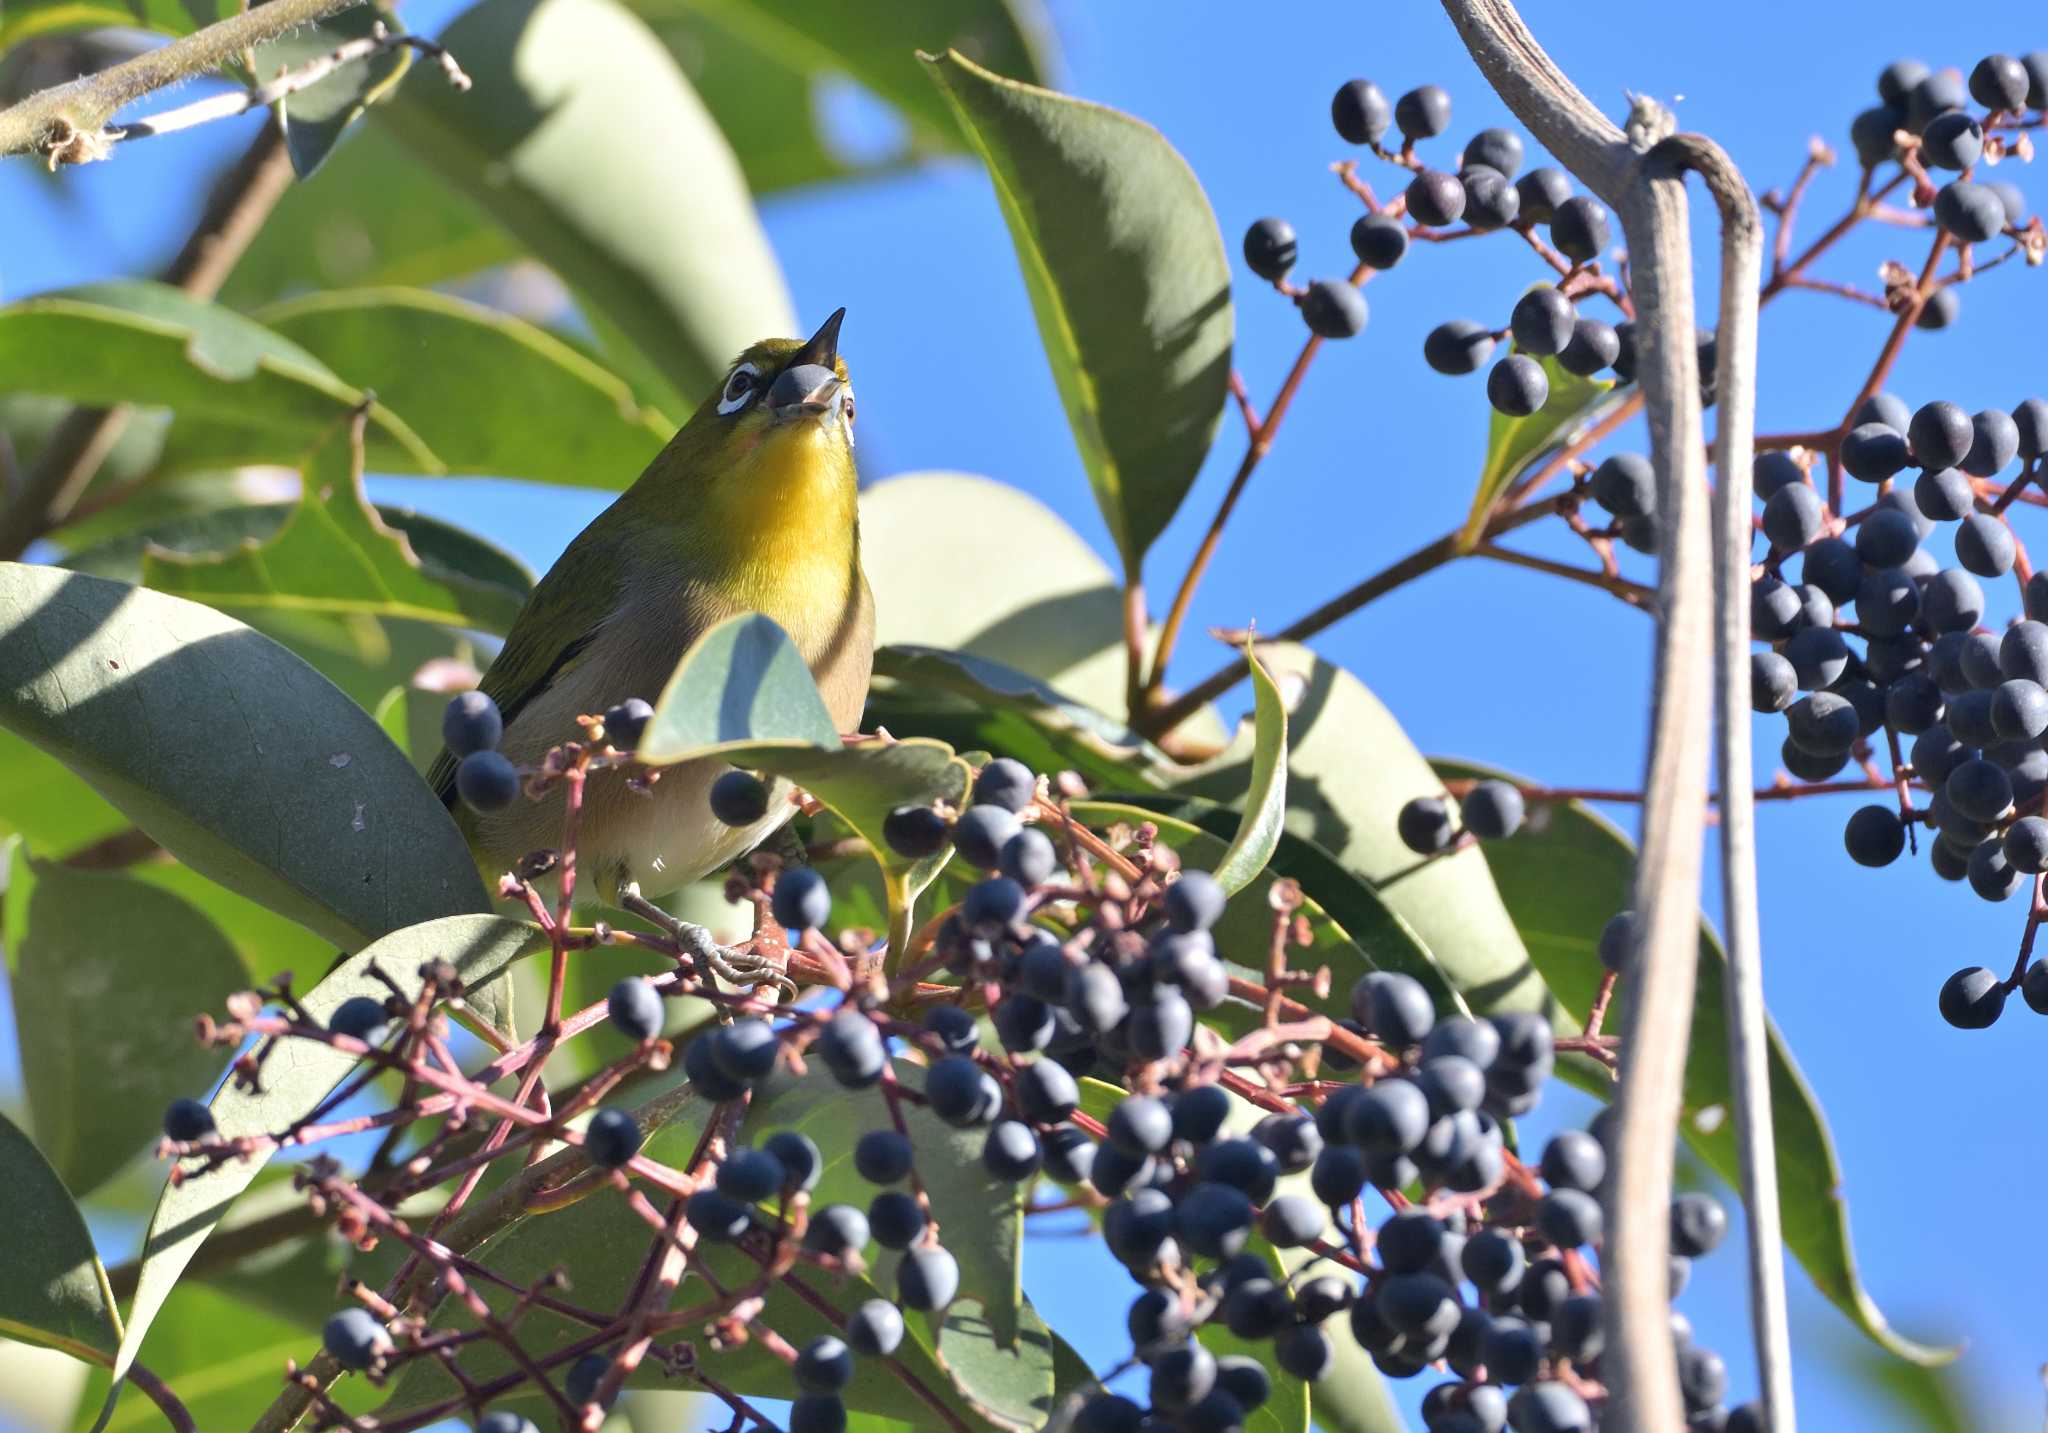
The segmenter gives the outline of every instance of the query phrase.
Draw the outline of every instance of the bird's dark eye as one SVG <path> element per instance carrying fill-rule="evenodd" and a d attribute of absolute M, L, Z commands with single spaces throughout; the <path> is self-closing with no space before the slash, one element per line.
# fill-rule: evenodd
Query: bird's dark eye
<path fill-rule="evenodd" d="M 738 366 L 730 375 L 720 397 L 717 410 L 721 414 L 730 414 L 745 406 L 755 393 L 759 378 L 758 370 L 751 363 Z"/>

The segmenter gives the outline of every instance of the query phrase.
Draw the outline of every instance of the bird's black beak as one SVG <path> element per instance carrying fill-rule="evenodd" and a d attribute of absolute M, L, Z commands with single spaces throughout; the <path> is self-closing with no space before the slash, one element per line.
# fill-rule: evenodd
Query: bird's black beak
<path fill-rule="evenodd" d="M 817 365 L 830 370 L 836 369 L 839 332 L 846 310 L 842 306 L 832 314 L 800 349 L 787 360 L 784 368 L 793 368 L 805 365 Z"/>

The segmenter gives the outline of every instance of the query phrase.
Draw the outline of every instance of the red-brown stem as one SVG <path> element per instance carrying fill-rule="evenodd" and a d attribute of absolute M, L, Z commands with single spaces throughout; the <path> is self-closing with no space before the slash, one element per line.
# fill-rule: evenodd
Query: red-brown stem
<path fill-rule="evenodd" d="M 1803 275 L 1797 275 L 1786 279 L 1786 287 L 1830 294 L 1867 306 L 1889 312 L 1891 307 L 1884 297 L 1838 281 L 1811 278 Z"/>
<path fill-rule="evenodd" d="M 1595 788 L 1560 788 L 1526 785 L 1517 785 L 1525 801 L 1533 804 L 1575 801 L 1618 804 L 1641 804 L 1645 795 L 1640 790 Z M 1764 786 L 1754 789 L 1753 799 L 1759 801 L 1788 800 L 1828 794 L 1859 793 L 1890 789 L 1888 780 L 1875 783 L 1868 780 L 1838 780 L 1826 782 Z M 1454 795 L 1462 795 L 1478 783 L 1475 778 L 1444 782 L 1445 789 Z"/>
<path fill-rule="evenodd" d="M 1262 420 L 1250 401 L 1248 391 L 1241 372 L 1233 368 L 1230 378 L 1230 391 L 1236 403 L 1246 430 L 1248 440 L 1255 439 Z"/>
<path fill-rule="evenodd" d="M 564 937 L 569 927 L 577 873 L 577 839 L 587 774 L 583 753 L 579 754 L 564 775 L 564 821 L 559 873 L 559 891 L 551 943 L 551 967 L 548 999 L 541 1032 L 542 1064 L 560 1034 L 561 1008 L 565 988 L 568 950 Z"/>
<path fill-rule="evenodd" d="M 1793 228 L 1801 202 L 1812 180 L 1823 166 L 1821 154 L 1811 146 L 1807 158 L 1783 202 L 1776 207 L 1778 221 L 1773 243 L 1772 274 L 1774 278 L 1785 270 Z"/>
<path fill-rule="evenodd" d="M 1165 618 L 1143 691 L 1154 694 L 1163 686 L 1164 674 L 1196 590 L 1220 542 L 1222 531 L 1251 477 L 1268 451 L 1311 363 L 1324 341 L 1318 336 L 1308 337 L 1252 440 L 1186 572 Z M 1353 269 L 1348 282 L 1359 286 L 1369 280 L 1372 271 L 1362 264 Z"/>
<path fill-rule="evenodd" d="M 1547 558 L 1520 552 L 1486 542 L 1474 549 L 1474 555 L 1511 565 L 1542 572 L 1603 590 L 1635 607 L 1647 609 L 1654 597 L 1652 590 L 1642 585 L 1603 571 L 1586 570 Z"/>
<path fill-rule="evenodd" d="M 1267 639 L 1276 642 L 1300 642 L 1410 581 L 1471 553 L 1464 548 L 1462 525 L 1297 619 Z M 1250 671 L 1241 655 L 1207 678 L 1157 708 L 1147 710 L 1133 723 L 1140 731 L 1155 738 L 1169 732 L 1212 699 L 1229 690 Z M 1499 513 L 1487 524 L 1486 537 L 1498 536 L 1559 511 L 1558 499 Z"/>
<path fill-rule="evenodd" d="M 1856 410 L 1880 390 L 1923 307 L 1937 266 L 1950 241 L 1946 231 L 1938 231 L 1911 297 L 1901 310 L 1868 376 L 1845 412 L 1840 428 L 1846 432 Z M 1843 510 L 1844 473 L 1839 464 L 1830 460 L 1829 508 L 1838 513 Z"/>
<path fill-rule="evenodd" d="M 1601 1030 L 1610 1001 L 1618 980 L 1617 972 L 1610 971 L 1604 973 L 1594 1000 L 1589 1010 L 1584 1033 L 1588 1039 L 1596 1039 L 1600 1036 Z"/>
<path fill-rule="evenodd" d="M 1902 170 L 1874 192 L 1870 190 L 1871 173 L 1866 170 L 1859 181 L 1858 193 L 1849 210 L 1789 264 L 1777 268 L 1760 291 L 1759 303 L 1766 303 L 1786 288 L 1791 277 L 1799 274 L 1814 260 L 1829 249 L 1868 215 L 1876 203 L 1908 178 Z"/>
<path fill-rule="evenodd" d="M 2048 916 L 2048 892 L 2044 892 L 2044 883 L 2048 883 L 2048 876 L 2035 875 L 2028 916 L 2017 958 L 2011 974 L 2004 984 L 2006 991 L 2019 989 L 2031 960 L 2031 954 L 2040 925 Z"/>

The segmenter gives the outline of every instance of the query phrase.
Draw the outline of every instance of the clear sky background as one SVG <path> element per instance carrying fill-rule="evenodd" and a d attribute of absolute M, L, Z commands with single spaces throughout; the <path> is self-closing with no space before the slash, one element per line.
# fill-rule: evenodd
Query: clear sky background
<path fill-rule="evenodd" d="M 1832 1121 L 1863 1274 L 1876 1300 L 1909 1334 L 1969 1345 L 1959 1367 L 1986 1430 L 2039 1426 L 2048 1245 L 2033 1235 L 2048 1177 L 2041 1076 L 2048 1025 L 2014 1000 L 1997 1028 L 1967 1035 L 1939 1021 L 1934 992 L 1959 965 L 2008 966 L 2024 919 L 2019 904 L 1995 909 L 1910 862 L 1876 873 L 1849 864 L 1839 836 L 1855 797 L 1769 806 L 1762 817 L 1762 879 L 1769 1004 Z M 763 216 L 806 322 L 848 306 L 843 346 L 860 388 L 863 459 L 873 477 L 936 467 L 982 473 L 1031 491 L 1110 553 L 1044 360 L 1010 245 L 985 176 L 963 162 L 769 201 Z M 1482 381 L 1440 378 L 1419 361 L 1423 333 L 1452 316 L 1498 324 L 1541 267 L 1512 239 L 1422 249 L 1369 287 L 1370 327 L 1322 355 L 1230 530 L 1189 625 L 1278 626 L 1455 524 L 1466 512 L 1487 418 Z M 1347 77 L 1369 75 L 1391 95 L 1423 81 L 1446 85 L 1456 101 L 1451 133 L 1424 154 L 1444 166 L 1478 127 L 1509 122 L 1433 4 L 1245 6 L 1212 0 L 1083 6 L 1055 3 L 1071 91 L 1149 119 L 1184 153 L 1208 190 L 1234 261 L 1244 225 L 1264 213 L 1288 216 L 1301 232 L 1301 275 L 1343 273 L 1356 205 L 1326 169 L 1346 152 L 1329 127 L 1328 96 Z M 1520 570 L 1468 562 L 1403 589 L 1317 640 L 1388 702 L 1424 751 L 1479 759 L 1558 786 L 1633 786 L 1640 780 L 1650 635 L 1647 619 L 1601 593 Z M 1526 17 L 1566 72 L 1614 117 L 1635 91 L 1672 103 L 1683 125 L 1720 139 L 1759 191 L 1790 182 L 1816 133 L 1841 147 L 1883 64 L 1906 53 L 1967 70 L 1982 54 L 2048 45 L 2048 20 L 2013 2 L 1930 11 L 1901 1 L 1605 6 L 1531 0 Z M 46 182 L 18 160 L 0 166 L 0 297 L 155 268 L 188 221 L 203 173 L 244 141 L 221 125 Z M 1973 410 L 2048 390 L 2048 274 L 2011 264 L 1966 287 L 1958 327 L 1912 338 L 1890 387 L 1914 404 L 1946 396 Z M 1763 318 L 1761 426 L 1773 430 L 1823 428 L 1839 417 L 1883 340 L 1884 316 L 1827 296 L 1790 294 Z M 1795 1268 L 1791 1276 L 1800 1409 L 1808 1429 L 1908 1427 L 1891 1397 L 1836 1351 L 1856 1341 Z M 475 525 L 544 568 L 602 500 L 487 482 L 390 481 L 381 491 Z M 1103 1364 L 1121 1354 L 1126 1281 L 1086 1241 L 1048 1240 L 1032 1252 L 1026 1285 L 1051 1322 Z M 1680 1302 L 1703 1340 L 1728 1358 L 1733 1399 L 1753 1396 L 1738 1239 L 1733 1236 Z M 1257 286 L 1238 264 L 1238 365 L 1262 410 L 1304 335 L 1293 308 Z M 1243 449 L 1231 415 L 1200 483 L 1149 562 L 1152 590 L 1170 593 Z M 1869 288 L 1883 258 L 1924 258 L 1922 235 L 1885 228 L 1843 246 L 1820 273 Z M 1844 209 L 1854 183 L 1847 167 L 1822 176 L 1806 206 L 1808 236 Z M 1182 682 L 1203 676 L 1220 654 L 1195 634 L 1173 667 Z M 1712 231 L 1696 188 L 1703 313 L 1714 291 Z M 1758 721 L 1759 781 L 1771 777 L 1783 723 Z M 2040 167 L 2004 166 L 2037 205 L 2048 202 Z M 1583 1120 L 1591 1103 L 1559 1092 L 1555 1119 Z M 2008 583 L 1991 590 L 2000 621 L 2017 607 Z M 1583 550 L 1544 538 L 1533 547 L 1575 560 Z"/>

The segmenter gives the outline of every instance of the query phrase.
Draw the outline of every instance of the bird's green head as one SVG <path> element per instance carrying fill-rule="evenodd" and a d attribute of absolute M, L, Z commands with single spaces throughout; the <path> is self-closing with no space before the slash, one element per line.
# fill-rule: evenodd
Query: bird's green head
<path fill-rule="evenodd" d="M 792 440 L 800 445 L 824 444 L 851 450 L 854 401 L 846 365 L 838 352 L 838 338 L 845 309 L 836 310 L 807 341 L 783 338 L 759 340 L 737 357 L 716 391 L 701 404 L 685 429 L 702 431 L 708 440 L 738 460 L 762 447 Z"/>
<path fill-rule="evenodd" d="M 746 349 L 650 468 L 639 497 L 666 518 L 714 536 L 727 551 L 769 553 L 790 542 L 816 542 L 829 533 L 853 533 L 857 476 L 853 458 L 854 395 L 837 345 L 844 309 L 836 310 L 808 340 L 764 339 Z"/>

